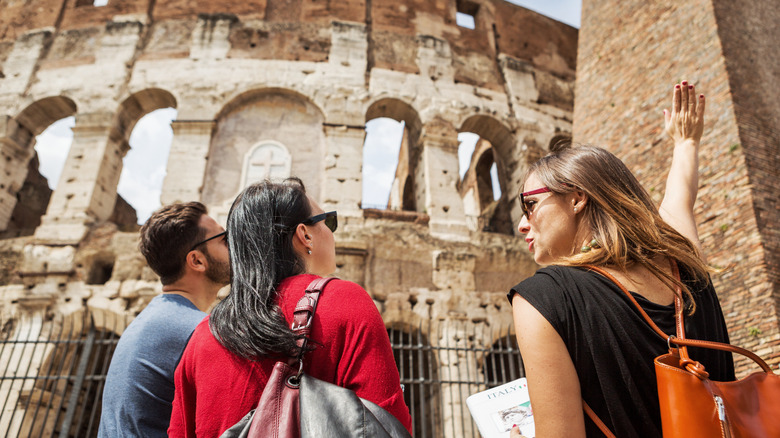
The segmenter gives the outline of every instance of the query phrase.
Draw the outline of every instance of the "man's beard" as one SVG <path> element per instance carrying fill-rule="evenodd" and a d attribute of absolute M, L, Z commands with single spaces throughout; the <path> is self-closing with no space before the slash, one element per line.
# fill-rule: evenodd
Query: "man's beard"
<path fill-rule="evenodd" d="M 221 261 L 211 257 L 208 253 L 204 253 L 208 262 L 208 266 L 205 272 L 207 278 L 214 283 L 222 285 L 226 285 L 230 283 L 230 266 L 229 262 Z"/>

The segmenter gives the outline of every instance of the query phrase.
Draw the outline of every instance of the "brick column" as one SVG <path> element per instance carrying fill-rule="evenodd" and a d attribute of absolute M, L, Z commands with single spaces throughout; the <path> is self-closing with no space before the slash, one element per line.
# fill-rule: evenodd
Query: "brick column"
<path fill-rule="evenodd" d="M 206 170 L 211 137 L 216 123 L 212 120 L 178 120 L 171 123 L 174 135 L 171 146 L 167 167 L 167 174 L 164 181 L 161 196 L 161 203 L 164 205 L 175 202 L 200 201 L 204 177 Z"/>
<path fill-rule="evenodd" d="M 458 321 L 449 320 L 440 322 L 442 326 L 439 331 L 440 338 L 435 341 L 448 347 L 438 351 L 439 371 L 439 378 L 447 383 L 442 383 L 440 395 L 442 404 L 442 416 L 443 436 L 469 438 L 475 437 L 472 421 L 466 407 L 466 400 L 470 394 L 471 387 L 457 382 L 468 382 L 476 380 L 472 374 L 479 372 L 474 354 L 469 350 L 474 347 L 469 339 L 471 334 L 465 330 L 465 325 Z"/>

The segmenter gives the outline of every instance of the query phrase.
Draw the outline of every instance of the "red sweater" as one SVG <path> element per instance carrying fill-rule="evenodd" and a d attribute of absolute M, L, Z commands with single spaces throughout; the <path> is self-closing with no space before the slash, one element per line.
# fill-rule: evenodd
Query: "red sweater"
<path fill-rule="evenodd" d="M 399 419 L 411 433 L 411 417 L 403 398 L 399 377 L 386 329 L 376 306 L 365 290 L 355 283 L 341 280 L 332 280 L 320 296 L 310 337 L 322 345 L 304 356 L 304 371 L 311 376 L 353 390 L 358 396 L 378 404 Z M 276 361 L 271 359 L 254 362 L 236 356 L 223 347 L 210 332 L 207 318 L 195 328 L 175 373 L 175 394 L 171 421 L 168 433 L 170 437 L 217 437 L 255 407 Z M 291 321 L 294 307 L 315 275 L 304 274 L 285 279 L 279 287 L 281 308 L 287 321 Z"/>

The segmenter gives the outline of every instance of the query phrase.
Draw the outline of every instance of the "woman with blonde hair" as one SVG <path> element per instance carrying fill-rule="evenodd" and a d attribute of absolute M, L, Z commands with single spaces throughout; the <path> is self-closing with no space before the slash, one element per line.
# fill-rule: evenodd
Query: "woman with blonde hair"
<path fill-rule="evenodd" d="M 620 160 L 604 149 L 590 146 L 575 146 L 556 151 L 536 162 L 528 171 L 520 197 L 524 215 L 518 227 L 537 263 L 546 267 L 513 288 L 508 296 L 512 303 L 516 333 L 527 376 L 537 437 L 595 437 L 604 435 L 583 413 L 583 399 L 617 437 L 661 437 L 661 423 L 653 359 L 667 352 L 667 342 L 649 327 L 627 296 L 608 278 L 588 269 L 589 265 L 600 267 L 622 283 L 663 331 L 674 334 L 675 294 L 679 292 L 684 303 L 686 335 L 691 338 L 728 342 L 727 327 L 702 254 L 693 211 L 698 188 L 698 148 L 703 129 L 704 95 L 696 96 L 693 85 L 683 82 L 674 87 L 672 111 L 665 111 L 665 131 L 674 140 L 674 152 L 665 196 L 658 211 L 648 193 Z M 728 352 L 690 348 L 691 357 L 704 364 L 714 380 L 734 380 L 733 360 Z"/>

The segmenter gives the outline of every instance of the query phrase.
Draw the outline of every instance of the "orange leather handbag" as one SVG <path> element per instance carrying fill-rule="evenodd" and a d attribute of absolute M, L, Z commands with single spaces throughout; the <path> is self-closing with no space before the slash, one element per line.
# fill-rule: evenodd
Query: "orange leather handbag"
<path fill-rule="evenodd" d="M 675 298 L 675 315 L 677 336 L 669 336 L 662 332 L 622 284 L 602 268 L 587 266 L 592 270 L 614 281 L 629 298 L 653 330 L 668 341 L 669 353 L 659 356 L 654 360 L 664 438 L 729 437 L 738 438 L 780 437 L 780 376 L 776 375 L 762 359 L 750 351 L 729 344 L 685 338 L 681 299 L 679 288 Z M 741 354 L 755 361 L 763 370 L 731 383 L 710 380 L 704 365 L 690 358 L 687 351 L 688 346 L 721 350 Z M 593 412 L 585 405 L 586 412 L 607 436 L 613 436 Z M 679 280 L 677 265 L 672 263 L 673 271 Z"/>

